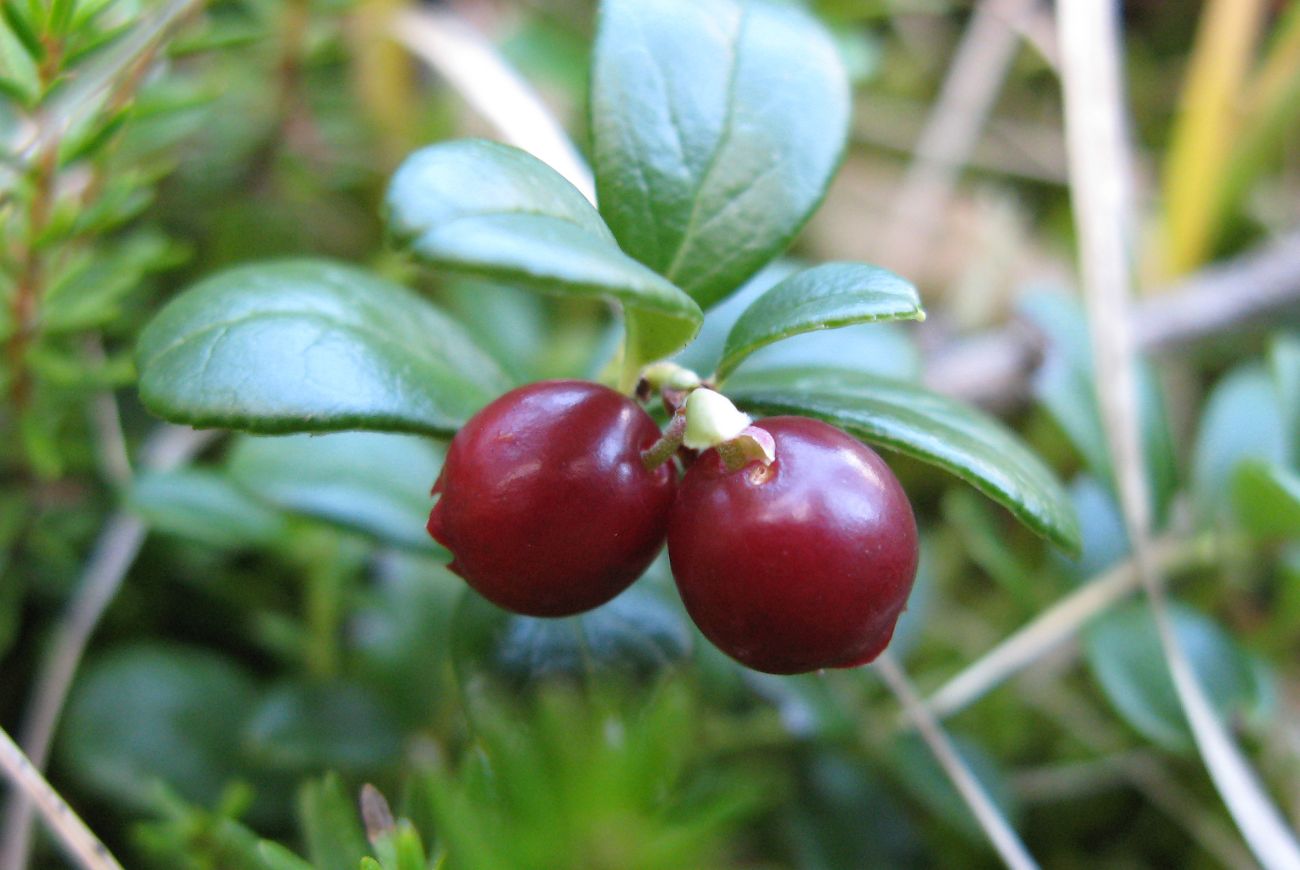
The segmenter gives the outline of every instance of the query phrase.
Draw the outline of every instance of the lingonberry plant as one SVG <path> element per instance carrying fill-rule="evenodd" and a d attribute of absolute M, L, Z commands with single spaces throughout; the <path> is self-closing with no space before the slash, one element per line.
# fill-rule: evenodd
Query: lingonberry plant
<path fill-rule="evenodd" d="M 1188 16 L 1149 4 L 1125 18 L 1143 82 L 1100 114 L 1105 45 L 1081 51 L 1069 30 L 1118 4 L 1057 0 L 1014 64 L 1009 4 L 854 0 L 0 0 L 0 775 L 0 867 L 52 866 L 54 845 L 33 814 L 75 827 L 39 786 L 39 770 L 128 866 L 343 870 L 900 866 L 988 864 L 990 843 L 1014 865 L 1092 861 L 1250 866 L 1228 815 L 1268 867 L 1293 853 L 1267 794 L 1295 795 L 1293 665 L 1300 628 L 1300 342 L 1281 334 L 1259 342 L 1246 314 L 1277 310 L 1300 293 L 1286 134 L 1295 128 L 1300 3 L 1209 1 L 1193 58 Z M 1122 274 L 1121 253 L 1140 248 L 1145 269 L 1215 267 L 1132 308 L 1089 291 L 1086 318 L 1065 286 L 1076 230 L 1085 241 L 1081 285 Z M 1149 163 L 1170 157 L 1131 203 L 1113 197 L 1123 161 L 1078 143 L 1115 127 L 1128 108 Z M 1154 539 L 1143 549 L 1139 468 L 1121 411 L 1124 316 L 1138 329 L 1140 418 Z M 1221 61 L 1239 79 L 1241 100 L 1204 99 L 1205 71 Z M 1055 123 L 1058 75 L 1072 84 L 1059 106 L 1080 178 L 1070 185 Z M 938 93 L 927 130 L 900 171 L 913 109 Z M 114 865 L 84 833 L 69 841 L 95 870 Z M 1168 591 L 1137 602 L 1141 565 Z M 1251 32 L 1277 26 L 1250 72 Z M 996 407 L 1005 426 L 951 397 Z M 885 257 L 898 275 L 847 259 Z M 1238 740 L 1264 788 L 1232 756 Z M 1193 673 L 1210 705 L 1187 702 Z M 1123 227 L 1161 227 L 1117 245 Z M 1167 100 L 1187 69 L 1187 100 Z"/>
<path fill-rule="evenodd" d="M 613 2 L 603 6 L 591 101 L 597 208 L 554 170 L 522 150 L 478 139 L 424 147 L 404 161 L 388 188 L 387 215 L 392 237 L 421 263 L 443 272 L 484 276 L 541 292 L 606 296 L 621 304 L 624 328 L 621 357 L 609 376 L 625 397 L 599 386 L 537 385 L 492 400 L 509 382 L 453 320 L 400 287 L 350 268 L 316 260 L 248 266 L 209 279 L 167 306 L 140 339 L 141 397 L 154 412 L 172 421 L 266 432 L 387 429 L 453 438 L 428 530 L 454 554 L 453 569 L 500 605 L 532 616 L 573 614 L 608 601 L 642 573 L 662 541 L 676 472 L 666 456 L 676 448 L 714 449 L 691 474 L 673 512 L 673 567 L 690 611 L 706 634 L 737 658 L 763 670 L 794 672 L 867 662 L 883 648 L 907 597 L 917 560 L 915 531 L 906 499 L 885 464 L 833 427 L 955 471 L 1068 551 L 1078 548 L 1078 530 L 1066 495 L 1041 462 L 993 419 L 916 387 L 828 369 L 774 373 L 729 392 L 726 382 L 756 350 L 795 334 L 854 324 L 924 317 L 915 289 L 899 277 L 867 264 L 833 263 L 797 271 L 766 292 L 734 321 L 712 372 L 654 376 L 698 333 L 706 309 L 725 299 L 786 247 L 820 200 L 840 158 L 848 123 L 848 81 L 833 41 L 811 17 L 783 4 Z M 650 418 L 631 401 L 644 375 L 675 414 L 658 445 Z M 825 422 L 747 428 L 749 419 L 711 389 L 690 392 L 703 381 L 757 413 L 796 414 Z M 757 444 L 759 469 L 744 468 L 755 439 L 788 441 L 790 457 Z M 753 489 L 732 507 L 716 500 L 737 487 Z M 693 59 L 690 76 L 674 74 L 681 52 Z M 714 54 L 730 63 L 699 64 Z M 783 527 L 770 512 L 788 513 Z"/>

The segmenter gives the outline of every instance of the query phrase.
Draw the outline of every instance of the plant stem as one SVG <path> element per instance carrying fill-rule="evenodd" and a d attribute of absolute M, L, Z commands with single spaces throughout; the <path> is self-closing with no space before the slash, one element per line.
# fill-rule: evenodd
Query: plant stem
<path fill-rule="evenodd" d="M 684 411 L 679 409 L 672 417 L 662 436 L 649 448 L 642 452 L 642 461 L 647 469 L 652 470 L 669 461 L 681 446 L 686 427 L 686 415 Z"/>
<path fill-rule="evenodd" d="M 1081 585 L 1077 590 L 1041 612 L 1031 621 L 1004 639 L 930 695 L 927 704 L 936 717 L 945 717 L 961 710 L 1026 667 L 1039 661 L 1054 648 L 1076 634 L 1094 618 L 1140 589 L 1141 583 L 1134 562 L 1126 561 Z M 1221 555 L 1225 547 L 1212 533 L 1189 539 L 1167 539 L 1153 543 L 1153 557 L 1165 572 L 1172 573 L 1193 566 L 1212 562 Z"/>
<path fill-rule="evenodd" d="M 4 730 L 0 728 L 0 770 L 13 785 L 16 794 L 23 794 L 36 806 L 52 832 L 56 835 L 71 857 L 85 870 L 122 870 L 122 866 L 50 785 Z M 18 866 L 6 864 L 10 869 Z"/>
<path fill-rule="evenodd" d="M 1038 866 L 1014 831 L 969 768 L 937 721 L 922 701 L 903 670 L 887 649 L 876 660 L 873 667 L 896 697 L 939 763 L 970 809 L 1004 862 L 1013 870 L 1033 870 Z"/>
<path fill-rule="evenodd" d="M 43 768 L 48 758 L 50 745 L 80 660 L 100 618 L 114 598 L 141 547 L 147 530 L 140 520 L 126 511 L 115 512 L 107 521 L 71 601 L 67 605 L 48 654 L 42 661 L 24 718 L 21 740 L 35 768 Z M 185 463 L 210 443 L 217 433 L 196 431 L 168 425 L 159 429 L 142 448 L 142 466 L 163 471 Z M 3 828 L 0 832 L 0 868 L 23 868 L 29 851 L 33 806 L 22 794 L 15 794 L 6 806 Z"/>

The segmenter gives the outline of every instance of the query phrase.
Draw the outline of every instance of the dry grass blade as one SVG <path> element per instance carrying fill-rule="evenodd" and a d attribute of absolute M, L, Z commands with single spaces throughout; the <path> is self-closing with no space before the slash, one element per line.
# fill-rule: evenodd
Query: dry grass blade
<path fill-rule="evenodd" d="M 1075 591 L 1039 614 L 1030 622 L 1000 642 L 991 650 L 963 669 L 931 695 L 927 703 L 934 715 L 943 718 L 961 710 L 1023 669 L 1039 661 L 1055 647 L 1073 637 L 1091 620 L 1138 590 L 1141 583 L 1135 564 L 1127 561 L 1086 582 Z M 1197 540 L 1169 539 L 1152 544 L 1152 558 L 1163 572 L 1175 571 L 1192 564 L 1202 564 L 1215 558 L 1217 553 L 1213 538 L 1206 537 Z"/>
<path fill-rule="evenodd" d="M 103 528 L 74 595 L 57 630 L 48 655 L 42 662 L 23 725 L 22 742 L 34 768 L 42 769 L 48 759 L 52 739 L 84 651 L 107 606 L 113 601 L 147 534 L 146 525 L 133 515 L 120 511 L 113 514 Z M 185 463 L 219 435 L 213 431 L 202 432 L 174 426 L 163 426 L 143 447 L 142 466 L 163 471 Z M 0 836 L 0 869 L 24 867 L 30 850 L 34 805 L 17 792 L 7 804 Z"/>
<path fill-rule="evenodd" d="M 888 232 L 879 249 L 890 254 L 897 269 L 905 274 L 914 273 L 931 245 L 932 237 L 951 197 L 957 175 L 970 156 L 989 113 L 1001 89 L 1021 41 L 1011 23 L 1026 16 L 1033 8 L 1036 0 L 987 0 L 976 7 L 915 150 L 914 157 L 896 197 Z"/>
<path fill-rule="evenodd" d="M 24 794 L 30 802 L 36 806 L 52 832 L 56 835 L 67 851 L 84 870 L 122 870 L 121 866 L 84 823 L 40 774 L 6 732 L 0 729 L 0 770 L 13 785 L 15 794 Z M 19 865 L 5 863 L 6 868 L 15 868 Z"/>
<path fill-rule="evenodd" d="M 1165 269 L 1175 277 L 1196 267 L 1207 258 L 1214 239 L 1225 173 L 1235 137 L 1239 132 L 1239 115 L 1242 93 L 1265 12 L 1265 0 L 1213 0 L 1204 6 L 1180 107 L 1164 169 L 1163 185 L 1165 197 L 1164 234 Z"/>
<path fill-rule="evenodd" d="M 887 650 L 875 661 L 874 668 L 899 701 L 906 716 L 910 719 L 973 814 L 1006 865 L 1014 870 L 1029 870 L 1038 866 L 1015 832 L 961 757 L 935 718 L 927 708 L 901 667 Z"/>
<path fill-rule="evenodd" d="M 408 8 L 395 16 L 390 30 L 393 37 L 446 78 L 463 98 L 497 130 L 507 142 L 528 151 L 561 174 L 591 201 L 595 202 L 595 188 L 590 170 L 562 128 L 533 89 L 503 60 L 491 44 L 453 12 Z"/>
<path fill-rule="evenodd" d="M 1147 535 L 1150 523 L 1145 471 L 1138 426 L 1132 330 L 1127 314 L 1130 294 L 1127 244 L 1132 227 L 1128 191 L 1129 170 L 1123 120 L 1117 5 L 1089 0 L 1060 0 L 1058 12 L 1067 137 L 1071 168 L 1071 192 L 1095 359 L 1100 402 L 1108 440 L 1117 471 L 1120 497 L 1138 571 L 1149 597 L 1165 655 L 1181 703 L 1208 771 L 1247 843 L 1263 865 L 1270 868 L 1300 868 L 1300 847 L 1211 707 L 1173 631 Z"/>

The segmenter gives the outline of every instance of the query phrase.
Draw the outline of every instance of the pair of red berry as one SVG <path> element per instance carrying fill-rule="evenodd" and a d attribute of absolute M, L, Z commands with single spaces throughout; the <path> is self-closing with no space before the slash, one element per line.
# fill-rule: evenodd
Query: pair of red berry
<path fill-rule="evenodd" d="M 642 574 L 667 539 L 672 570 L 686 609 L 705 636 L 739 662 L 760 671 L 785 674 L 865 664 L 887 646 L 912 586 L 918 559 L 917 532 L 909 501 L 894 475 L 875 452 L 832 425 L 800 417 L 770 417 L 755 424 L 773 437 L 776 461 L 730 471 L 715 449 L 701 454 L 678 483 L 674 462 L 647 469 L 641 455 L 662 433 L 638 403 L 606 387 L 581 381 L 552 381 L 533 384 L 503 395 L 471 419 L 454 437 L 433 493 L 440 496 L 429 518 L 428 532 L 455 555 L 450 567 L 486 598 L 509 610 L 533 616 L 569 616 L 608 602 Z"/>

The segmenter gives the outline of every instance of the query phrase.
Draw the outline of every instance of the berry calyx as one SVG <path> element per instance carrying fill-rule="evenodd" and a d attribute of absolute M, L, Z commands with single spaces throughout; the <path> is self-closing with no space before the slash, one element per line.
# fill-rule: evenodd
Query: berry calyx
<path fill-rule="evenodd" d="M 530 616 L 565 616 L 589 610 L 615 597 L 643 573 L 662 545 L 676 485 L 675 470 L 670 463 L 650 470 L 641 455 L 661 434 L 651 417 L 634 401 L 606 387 L 582 381 L 546 381 L 507 392 L 478 413 L 454 436 L 433 492 L 440 497 L 429 517 L 428 532 L 455 556 L 450 567 L 482 595 L 505 609 Z"/>
<path fill-rule="evenodd" d="M 753 424 L 773 438 L 776 459 L 767 466 L 757 461 L 731 471 L 715 448 L 701 455 L 682 479 L 669 523 L 668 546 L 673 573 L 686 608 L 704 635 L 731 657 L 756 670 L 785 675 L 871 662 L 888 644 L 911 591 L 918 562 L 918 535 L 909 500 L 891 470 L 875 452 L 833 425 L 800 417 L 773 417 Z"/>

